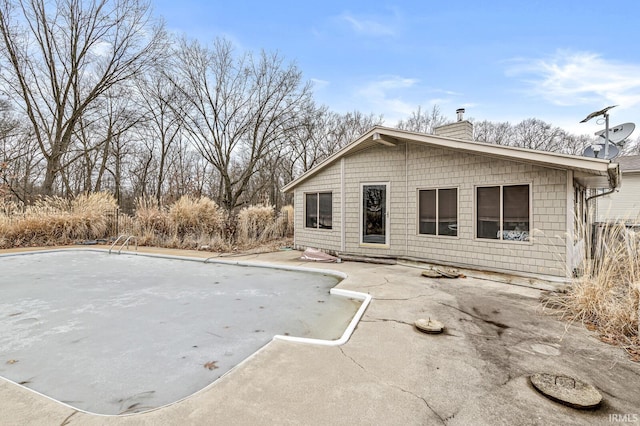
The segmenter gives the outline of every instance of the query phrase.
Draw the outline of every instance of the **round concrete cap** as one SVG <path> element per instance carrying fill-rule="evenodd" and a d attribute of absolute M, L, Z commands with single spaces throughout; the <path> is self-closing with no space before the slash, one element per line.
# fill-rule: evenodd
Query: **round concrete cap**
<path fill-rule="evenodd" d="M 421 272 L 421 275 L 428 278 L 441 278 L 442 276 L 443 275 L 439 272 L 435 270 L 431 269 L 428 269 Z"/>
<path fill-rule="evenodd" d="M 582 409 L 589 409 L 597 407 L 602 400 L 602 394 L 591 385 L 571 377 L 561 375 L 542 373 L 537 373 L 530 376 L 530 381 L 534 388 L 547 397 L 555 401 L 573 408 Z"/>
<path fill-rule="evenodd" d="M 427 333 L 437 334 L 442 332 L 444 328 L 443 324 L 438 321 L 430 319 L 419 319 L 415 321 L 415 326 L 421 331 Z"/>

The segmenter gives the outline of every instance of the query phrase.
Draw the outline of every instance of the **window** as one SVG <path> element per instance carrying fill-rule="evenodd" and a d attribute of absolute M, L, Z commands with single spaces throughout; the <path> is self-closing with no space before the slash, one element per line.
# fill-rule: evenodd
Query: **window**
<path fill-rule="evenodd" d="M 419 190 L 419 226 L 418 232 L 421 234 L 447 236 L 457 236 L 458 218 L 457 199 L 458 197 L 456 188 L 442 189 Z"/>
<path fill-rule="evenodd" d="M 332 229 L 332 193 L 309 193 L 305 194 L 305 227 L 309 228 Z"/>
<path fill-rule="evenodd" d="M 530 185 L 507 185 L 487 187 L 478 187 L 476 193 L 477 211 L 477 225 L 476 232 L 477 238 L 504 240 L 529 241 L 530 221 L 530 205 L 529 201 Z"/>

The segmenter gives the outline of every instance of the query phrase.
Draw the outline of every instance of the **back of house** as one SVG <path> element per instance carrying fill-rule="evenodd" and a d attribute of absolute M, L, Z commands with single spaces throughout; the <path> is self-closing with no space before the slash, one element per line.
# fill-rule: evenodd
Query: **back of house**
<path fill-rule="evenodd" d="M 422 134 L 377 126 L 320 164 L 285 186 L 284 191 L 294 193 L 295 223 L 294 245 L 298 248 L 315 247 L 333 254 L 406 259 L 490 271 L 552 277 L 570 277 L 576 264 L 576 247 L 580 247 L 577 229 L 584 227 L 587 216 L 585 200 L 589 189 L 617 187 L 619 179 L 618 165 L 609 161 L 477 142 L 472 141 L 473 124 L 459 117 L 457 122 L 438 128 L 435 135 Z"/>

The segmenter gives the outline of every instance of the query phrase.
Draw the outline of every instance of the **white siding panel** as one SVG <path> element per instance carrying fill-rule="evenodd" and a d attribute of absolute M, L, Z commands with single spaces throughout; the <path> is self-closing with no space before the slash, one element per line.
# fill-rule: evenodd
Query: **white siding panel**
<path fill-rule="evenodd" d="M 621 186 L 618 191 L 612 194 L 601 197 L 597 199 L 597 221 L 618 220 L 623 220 L 636 223 L 640 220 L 640 173 L 626 173 L 622 175 Z"/>

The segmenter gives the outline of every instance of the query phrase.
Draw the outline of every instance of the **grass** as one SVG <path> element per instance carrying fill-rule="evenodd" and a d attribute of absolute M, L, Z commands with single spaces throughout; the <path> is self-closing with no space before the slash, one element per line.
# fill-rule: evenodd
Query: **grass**
<path fill-rule="evenodd" d="M 550 296 L 545 305 L 558 309 L 562 318 L 583 323 L 587 328 L 598 333 L 602 341 L 624 347 L 634 361 L 640 361 L 640 233 L 628 229 L 623 222 L 607 224 L 601 229 L 599 243 L 594 249 L 594 259 L 584 258 L 579 276 L 575 278 L 566 293 L 557 293 Z M 588 237 L 588 233 L 583 234 Z"/>
<path fill-rule="evenodd" d="M 79 196 L 72 200 L 65 199 L 58 197 L 45 197 L 38 200 L 32 205 L 26 206 L 16 203 L 0 202 L 0 248 L 5 248 L 27 246 L 44 246 L 69 244 L 77 240 L 84 240 L 106 238 L 109 230 L 110 215 L 115 213 L 117 206 L 115 200 L 109 193 L 94 193 Z"/>
<path fill-rule="evenodd" d="M 273 206 L 263 205 L 257 205 L 255 206 L 249 206 L 244 208 L 238 213 L 237 222 L 238 241 L 245 244 L 251 241 L 261 241 L 267 238 L 266 234 L 268 229 L 274 221 L 275 214 Z"/>
<path fill-rule="evenodd" d="M 194 249 L 223 252 L 232 252 L 240 250 L 255 250 L 258 246 L 269 247 L 274 243 L 288 245 L 293 232 L 293 207 L 285 206 L 277 216 L 273 208 L 265 205 L 251 206 L 242 209 L 237 216 L 230 215 L 209 198 L 184 196 L 171 205 L 161 206 L 155 198 L 141 197 L 136 200 L 135 214 L 130 216 L 119 213 L 114 197 L 107 193 L 94 193 L 79 196 L 73 199 L 66 199 L 58 197 L 43 197 L 30 206 L 0 200 L 0 248 L 63 245 L 72 244 L 86 240 L 109 239 L 123 233 L 137 235 L 138 245 L 186 249 Z M 120 226 L 116 232 L 116 223 Z"/>

